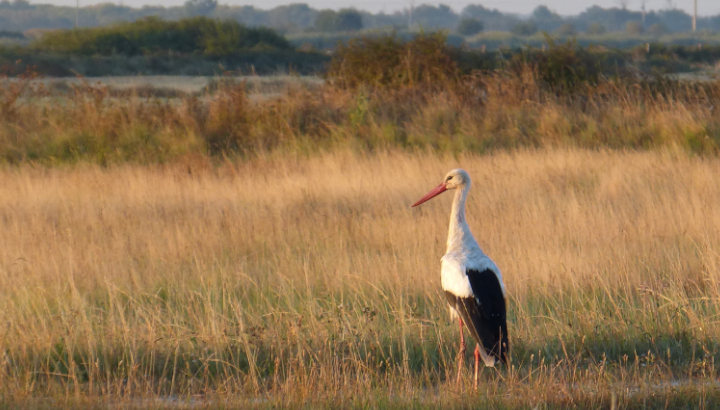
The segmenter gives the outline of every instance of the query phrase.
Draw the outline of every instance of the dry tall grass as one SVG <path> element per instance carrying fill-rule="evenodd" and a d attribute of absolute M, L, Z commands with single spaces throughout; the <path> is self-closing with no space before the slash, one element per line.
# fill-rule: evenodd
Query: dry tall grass
<path fill-rule="evenodd" d="M 70 93 L 59 96 L 41 87 L 34 90 L 25 83 L 3 83 L 0 89 L 0 162 L 13 164 L 31 162 L 46 164 L 88 162 L 103 164 L 172 162 L 185 156 L 254 157 L 274 152 L 311 153 L 339 148 L 359 151 L 395 149 L 485 153 L 500 149 L 563 147 L 651 149 L 670 146 L 704 154 L 717 154 L 720 141 L 720 119 L 716 109 L 720 96 L 720 83 L 664 82 L 640 82 L 632 80 L 608 80 L 574 85 L 572 91 L 548 89 L 539 71 L 522 66 L 514 72 L 494 72 L 438 82 L 404 85 L 393 88 L 342 89 L 330 82 L 321 87 L 297 85 L 272 98 L 260 98 L 245 84 L 227 82 L 202 95 L 152 99 L 138 94 L 116 98 L 112 90 L 88 86 L 75 86 Z"/>
<path fill-rule="evenodd" d="M 324 406 L 391 407 L 475 406 L 525 408 L 545 403 L 548 407 L 606 406 L 615 400 L 626 408 L 711 405 L 718 402 L 714 361 L 718 356 L 720 292 L 720 159 L 695 157 L 674 151 L 636 153 L 545 150 L 458 157 L 383 152 L 368 156 L 341 151 L 308 159 L 270 156 L 238 165 L 209 166 L 203 159 L 167 166 L 40 168 L 28 166 L 0 169 L 0 405 L 37 405 L 37 397 L 62 398 L 46 406 L 120 404 L 127 407 L 173 406 L 176 400 L 251 407 L 292 406 L 302 403 Z M 484 371 L 481 392 L 457 391 L 452 377 L 457 346 L 457 325 L 449 321 L 439 282 L 439 258 L 443 255 L 450 197 L 441 197 L 416 210 L 408 208 L 450 169 L 461 165 L 474 177 L 467 217 L 481 245 L 504 271 L 509 297 L 512 368 Z M 162 397 L 174 398 L 168 402 L 142 401 Z"/>

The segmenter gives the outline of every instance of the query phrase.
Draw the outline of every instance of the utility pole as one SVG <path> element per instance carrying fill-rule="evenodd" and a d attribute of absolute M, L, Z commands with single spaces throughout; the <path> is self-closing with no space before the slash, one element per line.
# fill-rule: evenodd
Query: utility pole
<path fill-rule="evenodd" d="M 697 28 L 697 0 L 694 0 L 694 9 L 692 21 L 692 31 L 695 32 Z"/>
<path fill-rule="evenodd" d="M 410 0 L 409 16 L 408 21 L 408 30 L 412 30 L 411 29 L 413 22 L 412 20 L 413 18 L 414 0 Z"/>
<path fill-rule="evenodd" d="M 642 3 L 641 12 L 642 10 L 642 25 L 644 28 L 645 24 L 646 10 L 645 4 L 645 0 L 643 0 Z"/>

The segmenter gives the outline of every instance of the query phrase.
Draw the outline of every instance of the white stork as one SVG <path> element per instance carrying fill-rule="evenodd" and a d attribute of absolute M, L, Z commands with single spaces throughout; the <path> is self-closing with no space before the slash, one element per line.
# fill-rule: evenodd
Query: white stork
<path fill-rule="evenodd" d="M 460 343 L 458 381 L 460 383 L 465 351 L 465 342 L 463 332 L 463 323 L 467 326 L 472 336 L 477 343 L 475 350 L 474 386 L 477 390 L 479 363 L 481 357 L 487 367 L 493 367 L 496 361 L 507 363 L 507 352 L 509 348 L 506 315 L 505 288 L 500 271 L 496 265 L 481 249 L 472 234 L 465 218 L 465 202 L 471 186 L 471 180 L 467 172 L 461 169 L 455 169 L 448 173 L 441 184 L 411 206 L 415 207 L 448 190 L 456 189 L 451 213 L 446 253 L 441 260 L 441 283 L 450 306 L 451 316 L 458 317 L 460 328 Z"/>

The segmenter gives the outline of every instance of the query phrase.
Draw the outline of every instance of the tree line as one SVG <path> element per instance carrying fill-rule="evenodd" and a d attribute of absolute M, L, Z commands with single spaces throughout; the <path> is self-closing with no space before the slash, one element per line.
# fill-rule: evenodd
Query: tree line
<path fill-rule="evenodd" d="M 0 5 L 0 31 L 5 34 L 21 32 L 32 35 L 34 29 L 66 29 L 76 27 L 94 27 L 155 17 L 167 20 L 178 20 L 191 17 L 202 16 L 232 20 L 250 27 L 265 26 L 283 34 L 345 32 L 351 32 L 366 29 L 390 28 L 395 30 L 418 29 L 444 29 L 464 35 L 472 35 L 482 31 L 505 31 L 520 35 L 531 35 L 539 31 L 556 32 L 561 35 L 582 32 L 593 34 L 620 31 L 655 34 L 689 31 L 691 27 L 691 16 L 681 10 L 672 8 L 644 13 L 623 7 L 607 8 L 593 6 L 576 16 L 562 16 L 545 6 L 538 6 L 528 18 L 487 8 L 480 4 L 471 4 L 458 11 L 442 4 L 437 6 L 424 4 L 393 13 L 371 13 L 357 9 L 323 10 L 314 9 L 303 3 L 285 5 L 266 10 L 250 6 L 219 5 L 216 0 L 188 0 L 184 5 L 172 7 L 150 6 L 136 8 L 109 3 L 83 7 L 78 10 L 72 7 L 32 4 L 25 0 L 1 0 Z M 720 16 L 699 17 L 697 24 L 699 30 L 720 31 Z"/>

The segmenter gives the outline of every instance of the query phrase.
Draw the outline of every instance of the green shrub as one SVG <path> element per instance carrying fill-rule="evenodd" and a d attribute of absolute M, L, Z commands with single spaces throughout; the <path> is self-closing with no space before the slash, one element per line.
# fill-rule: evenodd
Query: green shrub
<path fill-rule="evenodd" d="M 130 23 L 124 23 L 105 27 L 58 30 L 45 35 L 31 45 L 34 50 L 55 52 L 64 54 L 85 56 L 94 55 L 121 55 L 130 56 L 154 54 L 204 54 L 210 56 L 226 56 L 241 51 L 261 47 L 280 50 L 288 50 L 292 48 L 288 41 L 270 28 L 248 28 L 238 22 L 217 20 L 201 17 L 176 21 L 166 21 L 156 18 L 148 18 Z"/>
<path fill-rule="evenodd" d="M 337 30 L 335 30 L 337 23 L 337 12 L 333 10 L 329 9 L 325 9 L 318 12 L 317 17 L 316 15 L 314 26 L 317 31 L 326 32 L 332 32 Z"/>
<path fill-rule="evenodd" d="M 471 36 L 483 31 L 484 27 L 482 22 L 476 19 L 470 18 L 465 18 L 460 21 L 457 29 L 458 33 L 467 36 Z"/>
<path fill-rule="evenodd" d="M 338 86 L 354 88 L 363 85 L 375 87 L 395 87 L 442 84 L 447 79 L 456 77 L 459 73 L 444 34 L 439 33 L 417 35 L 413 40 L 404 42 L 395 36 L 372 38 L 365 37 L 349 41 L 347 45 L 339 44 L 326 76 Z"/>
<path fill-rule="evenodd" d="M 592 35 L 602 35 L 606 33 L 607 32 L 606 28 L 603 24 L 596 22 L 594 22 L 587 28 L 586 33 Z"/>
<path fill-rule="evenodd" d="M 357 31 L 363 28 L 362 16 L 356 9 L 343 9 L 338 12 L 328 9 L 319 12 L 315 21 L 315 30 L 323 32 L 344 32 Z"/>
<path fill-rule="evenodd" d="M 337 25 L 336 29 L 339 31 L 357 31 L 363 28 L 362 16 L 357 10 L 353 9 L 343 9 L 338 12 L 337 19 Z"/>
<path fill-rule="evenodd" d="M 640 35 L 644 31 L 642 22 L 638 21 L 631 21 L 626 24 L 626 30 L 628 34 L 635 35 Z"/>
<path fill-rule="evenodd" d="M 575 27 L 572 23 L 563 23 L 555 32 L 555 34 L 559 36 L 572 36 L 578 33 L 575 28 Z"/>
<path fill-rule="evenodd" d="M 545 36 L 549 47 L 546 51 L 531 49 L 522 54 L 515 55 L 510 62 L 510 69 L 519 75 L 524 70 L 529 69 L 536 73 L 539 80 L 551 89 L 557 91 L 572 92 L 583 85 L 597 85 L 601 77 L 603 67 L 600 55 L 591 52 L 578 46 L 575 40 L 570 40 L 563 44 L 557 44 L 550 36 Z"/>
<path fill-rule="evenodd" d="M 648 28 L 648 33 L 653 36 L 660 36 L 668 33 L 669 30 L 668 30 L 666 26 L 661 23 L 657 23 L 652 25 Z"/>
<path fill-rule="evenodd" d="M 516 35 L 523 36 L 527 36 L 535 34 L 538 30 L 538 29 L 535 23 L 531 21 L 527 21 L 529 22 L 524 22 L 517 24 L 512 28 L 511 32 Z"/>

